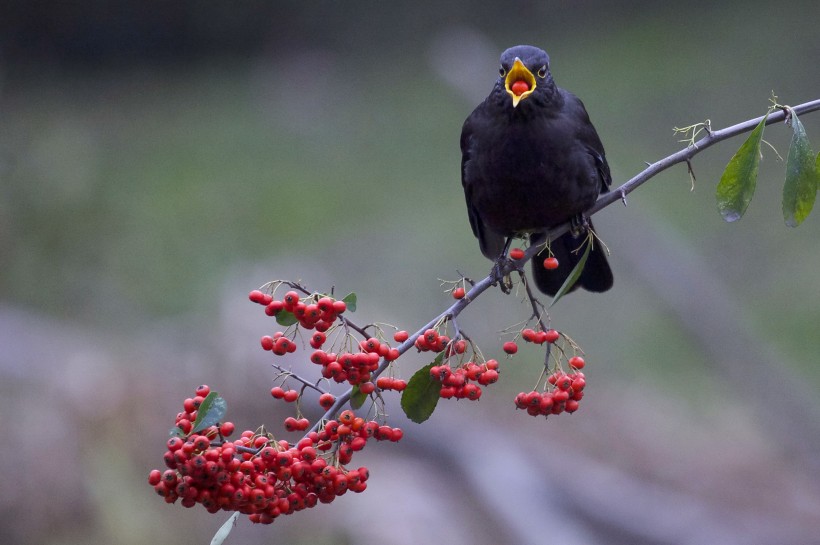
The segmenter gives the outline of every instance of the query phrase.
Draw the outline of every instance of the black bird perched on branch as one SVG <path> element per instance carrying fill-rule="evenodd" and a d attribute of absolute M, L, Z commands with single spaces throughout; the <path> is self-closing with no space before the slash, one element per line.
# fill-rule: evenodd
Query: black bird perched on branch
<path fill-rule="evenodd" d="M 581 219 L 581 214 L 594 204 L 600 192 L 608 191 L 612 180 L 602 144 L 581 101 L 574 95 L 554 84 L 549 68 L 549 57 L 544 51 L 535 47 L 522 45 L 508 49 L 501 56 L 500 76 L 490 94 L 466 119 L 461 135 L 462 179 L 471 227 L 480 244 L 481 252 L 491 260 L 498 260 L 506 249 L 504 238 L 530 234 L 532 245 L 544 241 L 543 232 L 568 221 Z M 550 242 L 550 248 L 560 265 L 554 270 L 544 269 L 543 262 L 549 254 L 545 248 L 532 262 L 535 283 L 542 292 L 554 296 L 583 255 L 577 251 L 585 238 L 569 232 Z M 581 276 L 572 289 L 579 287 L 595 292 L 604 292 L 613 285 L 613 277 L 602 245 L 596 242 L 590 252 Z"/>

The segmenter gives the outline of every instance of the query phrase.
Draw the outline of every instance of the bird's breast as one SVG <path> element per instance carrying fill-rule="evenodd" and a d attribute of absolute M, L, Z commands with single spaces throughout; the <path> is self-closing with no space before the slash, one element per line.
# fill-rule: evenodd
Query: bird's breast
<path fill-rule="evenodd" d="M 468 178 L 472 179 L 473 205 L 487 227 L 500 234 L 509 235 L 546 229 L 567 221 L 593 204 L 598 194 L 599 183 L 588 167 L 588 162 L 566 143 L 573 139 L 557 139 L 546 130 L 537 126 L 526 125 L 508 127 L 475 144 L 474 160 L 467 164 Z"/>

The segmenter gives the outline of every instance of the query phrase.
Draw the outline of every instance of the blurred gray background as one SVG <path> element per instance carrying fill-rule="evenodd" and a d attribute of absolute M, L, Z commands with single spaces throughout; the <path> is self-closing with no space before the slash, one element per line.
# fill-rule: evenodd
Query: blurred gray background
<path fill-rule="evenodd" d="M 289 411 L 267 395 L 274 375 L 257 339 L 275 327 L 245 295 L 272 278 L 301 279 L 313 289 L 359 294 L 358 322 L 382 321 L 413 331 L 449 304 L 438 278 L 483 277 L 490 269 L 468 227 L 459 175 L 461 123 L 494 84 L 500 51 L 527 42 L 550 52 L 555 80 L 582 97 L 606 147 L 616 184 L 683 146 L 671 129 L 710 119 L 716 129 L 765 113 L 772 91 L 787 105 L 820 98 L 818 2 L 497 2 L 332 3 L 328 2 L 86 2 L 82 7 L 7 0 L 0 9 L 0 453 L 0 543 L 207 543 L 226 517 L 164 504 L 146 483 L 148 470 L 161 466 L 164 441 L 184 398 L 204 382 L 228 399 L 229 417 L 241 431 L 265 423 L 274 430 Z M 784 163 L 765 145 L 756 198 L 740 223 L 724 225 L 714 205 L 715 184 L 741 138 L 712 147 L 694 159 L 695 191 L 684 167 L 673 168 L 595 218 L 611 253 L 617 286 L 604 295 L 574 294 L 553 307 L 552 324 L 577 339 L 587 353 L 588 390 L 578 413 L 544 421 L 513 410 L 512 398 L 537 380 L 540 352 L 523 349 L 479 402 L 445 402 L 423 427 L 402 420 L 395 398 L 389 410 L 405 430 L 404 443 L 372 445 L 353 460 L 372 469 L 368 490 L 261 527 L 241 521 L 230 543 L 815 544 L 820 523 L 820 419 L 818 405 L 820 334 L 820 217 L 817 212 L 795 231 L 784 226 L 779 209 Z M 499 331 L 527 316 L 527 307 L 493 290 L 472 306 L 460 323 L 488 355 L 500 355 Z M 790 129 L 773 125 L 764 137 L 786 157 Z M 820 114 L 802 118 L 810 139 L 820 148 Z M 407 379 L 425 358 L 403 357 L 400 375 Z M 304 357 L 286 363 L 303 369 Z"/>

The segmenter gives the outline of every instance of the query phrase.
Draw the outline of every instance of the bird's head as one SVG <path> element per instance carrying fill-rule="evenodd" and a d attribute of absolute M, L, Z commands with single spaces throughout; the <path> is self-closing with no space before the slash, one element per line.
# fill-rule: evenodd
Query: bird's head
<path fill-rule="evenodd" d="M 500 82 L 511 99 L 513 107 L 517 107 L 519 103 L 532 95 L 540 85 L 545 88 L 551 84 L 551 75 L 549 69 L 549 57 L 545 51 L 532 46 L 520 45 L 508 49 L 500 56 Z"/>

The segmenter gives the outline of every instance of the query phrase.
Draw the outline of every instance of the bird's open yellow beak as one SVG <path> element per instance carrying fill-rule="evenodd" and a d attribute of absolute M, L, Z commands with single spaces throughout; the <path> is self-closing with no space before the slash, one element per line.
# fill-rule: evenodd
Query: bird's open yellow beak
<path fill-rule="evenodd" d="M 505 89 L 512 99 L 513 107 L 516 107 L 520 101 L 528 97 L 535 90 L 536 84 L 536 80 L 534 76 L 526 66 L 516 57 L 513 65 L 507 74 L 505 80 Z"/>

